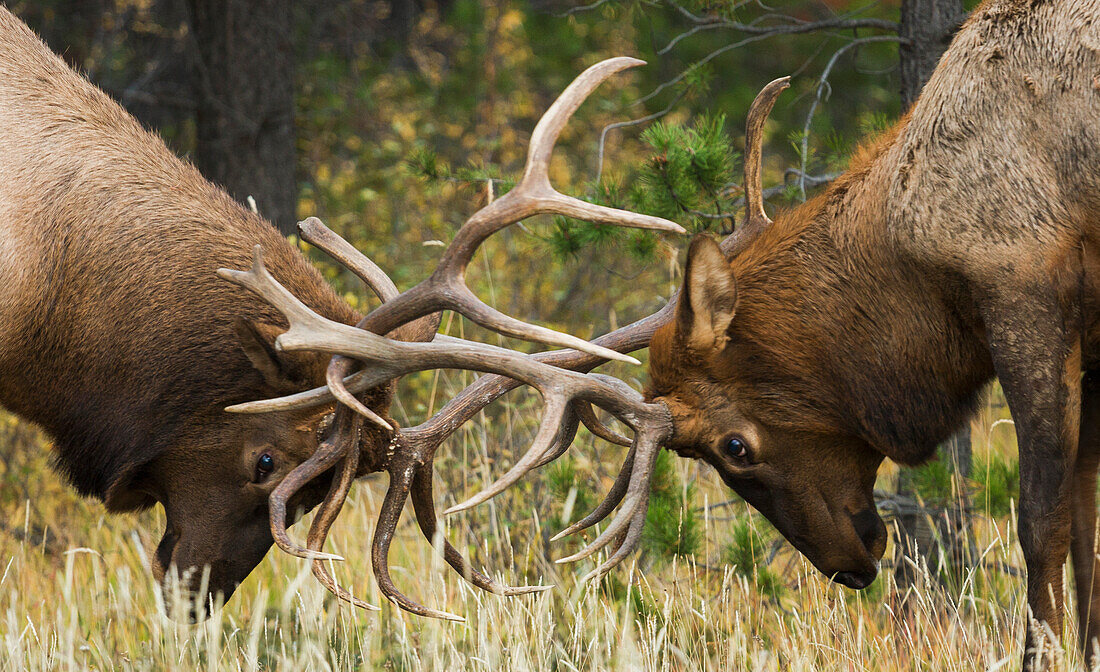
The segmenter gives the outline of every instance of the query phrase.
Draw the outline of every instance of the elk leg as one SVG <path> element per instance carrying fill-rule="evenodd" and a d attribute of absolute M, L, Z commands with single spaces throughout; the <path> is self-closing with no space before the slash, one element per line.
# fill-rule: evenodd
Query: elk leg
<path fill-rule="evenodd" d="M 1070 547 L 1072 499 L 1080 417 L 1081 383 L 1081 350 L 1079 338 L 1079 308 L 1059 301 L 1046 281 L 999 290 L 981 309 L 993 362 L 1015 422 L 1020 454 L 1020 498 L 1018 530 L 1027 570 L 1028 623 L 1023 663 L 1024 670 L 1048 669 L 1063 626 L 1063 567 Z"/>
<path fill-rule="evenodd" d="M 1096 540 L 1096 494 L 1097 472 L 1100 461 L 1100 371 L 1087 374 L 1083 379 L 1080 439 L 1074 476 L 1071 553 L 1073 564 L 1081 648 L 1085 655 L 1088 669 L 1093 669 L 1100 661 L 1100 577 Z"/>

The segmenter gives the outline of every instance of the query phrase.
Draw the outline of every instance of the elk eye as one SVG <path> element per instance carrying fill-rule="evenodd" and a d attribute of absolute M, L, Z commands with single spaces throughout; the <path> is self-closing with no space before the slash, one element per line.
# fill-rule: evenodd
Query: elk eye
<path fill-rule="evenodd" d="M 729 456 L 739 460 L 747 460 L 749 456 L 748 444 L 739 438 L 735 437 L 728 439 L 726 446 L 726 450 Z"/>
<path fill-rule="evenodd" d="M 273 457 L 267 453 L 263 453 L 258 459 L 256 465 L 256 470 L 255 481 L 260 482 L 275 469 L 275 463 Z"/>

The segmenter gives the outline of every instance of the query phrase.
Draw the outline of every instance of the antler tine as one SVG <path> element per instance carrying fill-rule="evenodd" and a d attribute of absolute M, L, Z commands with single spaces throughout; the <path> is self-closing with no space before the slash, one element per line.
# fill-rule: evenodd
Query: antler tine
<path fill-rule="evenodd" d="M 579 427 L 580 419 L 576 411 L 577 407 L 584 402 L 573 401 L 568 406 L 562 418 L 559 429 L 550 448 L 544 454 L 532 470 L 538 469 L 555 460 L 566 452 L 575 438 Z"/>
<path fill-rule="evenodd" d="M 419 615 L 464 623 L 464 618 L 450 613 L 430 608 L 420 604 L 405 595 L 395 586 L 389 573 L 388 556 L 390 545 L 405 502 L 408 498 L 412 482 L 417 468 L 408 455 L 399 452 L 395 457 L 401 456 L 403 464 L 391 466 L 389 470 L 391 480 L 380 511 L 372 543 L 372 563 L 375 576 L 380 589 L 386 598 L 404 610 Z"/>
<path fill-rule="evenodd" d="M 509 471 L 483 490 L 468 499 L 445 510 L 443 515 L 448 515 L 474 507 L 498 495 L 539 465 L 543 457 L 564 441 L 560 441 L 562 420 L 568 408 L 569 402 L 563 393 L 551 393 L 546 394 L 543 419 L 535 439 L 528 451 L 517 461 Z"/>
<path fill-rule="evenodd" d="M 329 229 L 317 217 L 310 217 L 297 223 L 299 233 L 302 238 L 338 261 L 366 283 L 382 302 L 388 301 L 398 296 L 399 292 L 392 280 L 381 268 L 352 245 Z"/>
<path fill-rule="evenodd" d="M 626 69 L 646 64 L 643 60 L 627 57 L 619 57 L 605 60 L 588 68 L 573 81 L 543 116 L 532 133 L 525 169 L 519 186 L 521 195 L 530 190 L 530 197 L 548 201 L 536 204 L 554 213 L 595 222 L 678 233 L 683 233 L 684 229 L 676 224 L 664 219 L 596 205 L 561 194 L 551 187 L 548 174 L 550 159 L 557 140 L 565 125 L 580 106 L 597 87 L 613 75 Z M 498 229 L 511 224 L 502 222 Z M 491 235 L 492 229 L 483 234 Z"/>
<path fill-rule="evenodd" d="M 502 584 L 475 569 L 458 550 L 451 545 L 445 538 L 441 538 L 443 555 L 447 563 L 465 580 L 479 588 L 498 595 L 511 596 L 540 592 L 552 589 L 552 585 L 523 586 L 517 587 Z M 434 545 L 439 526 L 434 505 L 431 461 L 415 470 L 412 483 L 411 497 L 417 521 L 424 536 Z"/>
<path fill-rule="evenodd" d="M 359 460 L 359 450 L 349 450 L 341 462 L 340 478 L 334 480 L 311 525 L 307 540 L 307 547 L 313 551 L 321 551 L 331 527 L 343 506 L 352 483 L 356 477 Z M 356 597 L 337 583 L 322 560 L 315 559 L 312 564 L 312 573 L 330 592 L 340 599 L 360 608 L 379 612 L 379 607 Z"/>
<path fill-rule="evenodd" d="M 746 125 L 744 166 L 744 187 L 746 207 L 746 218 L 745 227 L 758 228 L 770 225 L 771 221 L 766 214 L 763 205 L 763 193 L 761 175 L 763 132 L 767 119 L 780 93 L 789 87 L 790 76 L 786 76 L 772 81 L 759 92 L 749 109 Z"/>
<path fill-rule="evenodd" d="M 636 452 L 632 445 L 611 488 L 603 501 L 590 513 L 580 520 L 575 522 L 552 537 L 550 541 L 556 541 L 592 526 L 606 518 L 622 501 L 630 484 Z"/>
<path fill-rule="evenodd" d="M 339 556 L 322 552 L 318 549 L 303 548 L 294 543 L 289 537 L 287 530 L 287 502 L 307 483 L 317 476 L 326 471 L 351 452 L 357 452 L 357 447 L 360 426 L 358 417 L 351 414 L 334 426 L 329 435 L 318 447 L 312 456 L 289 473 L 272 492 L 269 497 L 270 525 L 273 538 L 277 546 L 286 553 L 303 558 L 325 560 L 344 560 Z"/>
<path fill-rule="evenodd" d="M 396 298 L 399 294 L 396 286 L 386 273 L 365 255 L 326 226 L 317 217 L 310 217 L 298 223 L 298 230 L 303 239 L 325 252 L 351 271 L 372 289 L 381 301 L 385 302 Z M 438 328 L 442 315 L 436 312 L 399 327 L 387 336 L 398 340 L 421 341 L 431 340 Z"/>
<path fill-rule="evenodd" d="M 399 291 L 389 276 L 369 258 L 326 226 L 317 217 L 310 217 L 298 223 L 298 230 L 303 239 L 321 249 L 347 268 L 367 284 L 383 303 L 399 296 Z M 355 363 L 336 356 L 326 371 L 327 388 L 336 400 L 380 426 L 394 429 L 391 424 L 361 402 L 345 386 L 344 377 Z M 431 335 L 437 331 L 442 313 L 433 313 L 401 326 L 391 336 L 403 340 L 431 340 Z M 290 408 L 301 408 L 299 404 L 291 404 Z M 238 407 L 230 407 L 234 412 Z"/>
<path fill-rule="evenodd" d="M 592 434 L 611 443 L 624 446 L 628 446 L 632 445 L 632 441 L 628 438 L 621 435 L 607 427 L 598 419 L 591 404 L 584 402 L 575 402 L 574 407 L 579 419 Z"/>
<path fill-rule="evenodd" d="M 616 550 L 601 564 L 582 578 L 580 582 L 584 583 L 603 576 L 620 563 L 635 550 L 643 535 L 647 515 L 650 492 L 647 488 L 640 503 L 632 515 L 626 532 L 616 536 L 613 540 L 617 542 Z"/>
<path fill-rule="evenodd" d="M 629 529 L 635 516 L 639 511 L 643 517 L 648 505 L 648 497 L 651 474 L 662 444 L 669 434 L 659 431 L 655 432 L 643 431 L 636 436 L 634 461 L 622 507 L 605 530 L 595 540 L 575 554 L 555 561 L 560 564 L 578 561 L 594 553 L 615 540 L 617 535 L 625 530 L 630 540 Z"/>
<path fill-rule="evenodd" d="M 333 395 L 337 400 L 364 417 L 387 429 L 396 430 L 391 424 L 365 405 L 344 387 L 344 380 L 339 374 L 338 367 L 329 366 L 326 371 L 326 382 Z"/>

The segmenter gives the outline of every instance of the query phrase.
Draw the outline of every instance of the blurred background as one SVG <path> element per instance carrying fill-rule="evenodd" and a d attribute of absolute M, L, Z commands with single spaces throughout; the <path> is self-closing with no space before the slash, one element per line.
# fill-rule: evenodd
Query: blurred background
<path fill-rule="evenodd" d="M 290 237 L 297 220 L 315 215 L 381 265 L 403 289 L 424 278 L 466 217 L 511 186 L 523 165 L 529 132 L 556 95 L 584 68 L 607 57 L 630 54 L 649 62 L 604 84 L 580 110 L 564 132 L 552 165 L 552 181 L 564 193 L 677 220 L 691 230 L 726 235 L 740 222 L 744 114 L 757 91 L 776 76 L 793 75 L 767 126 L 763 175 L 772 213 L 811 196 L 839 174 L 860 142 L 891 126 L 914 98 L 973 3 L 956 0 L 754 0 L 527 0 L 47 0 L 6 2 L 56 51 L 240 201 L 248 201 Z M 0 415 L 0 669 L 685 669 L 965 669 L 1002 664 L 1016 657 L 1023 595 L 1012 515 L 1018 480 L 1015 436 L 996 388 L 972 424 L 928 466 L 902 473 L 885 465 L 876 495 L 895 535 L 879 581 L 859 595 L 828 584 L 704 466 L 663 455 L 642 553 L 598 585 L 577 585 L 587 568 L 552 564 L 577 542 L 548 543 L 551 535 L 592 508 L 610 485 L 625 451 L 583 433 L 568 456 L 479 510 L 450 519 L 449 538 L 514 583 L 545 581 L 560 587 L 540 597 L 503 599 L 471 592 L 439 563 L 410 520 L 404 522 L 393 562 L 397 583 L 425 603 L 469 616 L 466 624 L 447 625 L 411 617 L 386 605 L 381 616 L 344 608 L 312 581 L 305 563 L 273 553 L 211 623 L 183 627 L 163 619 L 144 556 L 160 537 L 161 513 L 108 518 L 99 504 L 79 499 L 50 471 L 48 443 L 34 428 Z M 678 285 L 686 241 L 546 217 L 504 231 L 485 244 L 468 273 L 477 294 L 508 314 L 590 338 L 658 310 Z M 504 471 L 531 440 L 540 413 L 538 395 L 521 390 L 504 398 L 450 440 L 436 462 L 438 504 L 458 502 Z M 377 602 L 366 553 L 382 482 L 368 478 L 354 492 L 329 542 L 348 562 L 336 568 L 339 579 Z M 469 374 L 437 371 L 405 379 L 393 416 L 406 425 L 421 421 L 471 380 Z M 350 303 L 364 311 L 372 306 L 356 278 L 296 240 Z M 448 315 L 443 329 L 455 335 L 502 341 Z M 645 369 L 611 365 L 605 369 L 641 388 Z"/>

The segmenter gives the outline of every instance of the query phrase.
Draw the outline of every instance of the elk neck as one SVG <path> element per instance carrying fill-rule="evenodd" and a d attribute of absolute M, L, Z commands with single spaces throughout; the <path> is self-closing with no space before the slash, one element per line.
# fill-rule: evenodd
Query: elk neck
<path fill-rule="evenodd" d="M 922 462 L 965 420 L 993 372 L 972 319 L 957 307 L 966 303 L 964 284 L 951 277 L 932 277 L 908 258 L 894 243 L 887 215 L 886 184 L 870 170 L 905 127 L 905 119 L 896 128 L 856 154 L 850 170 L 820 196 L 782 215 L 731 262 L 738 286 L 737 310 L 731 329 L 732 345 L 723 364 L 730 376 L 746 383 L 738 392 L 753 396 L 752 405 L 776 425 L 856 435 L 895 461 L 908 464 Z"/>

